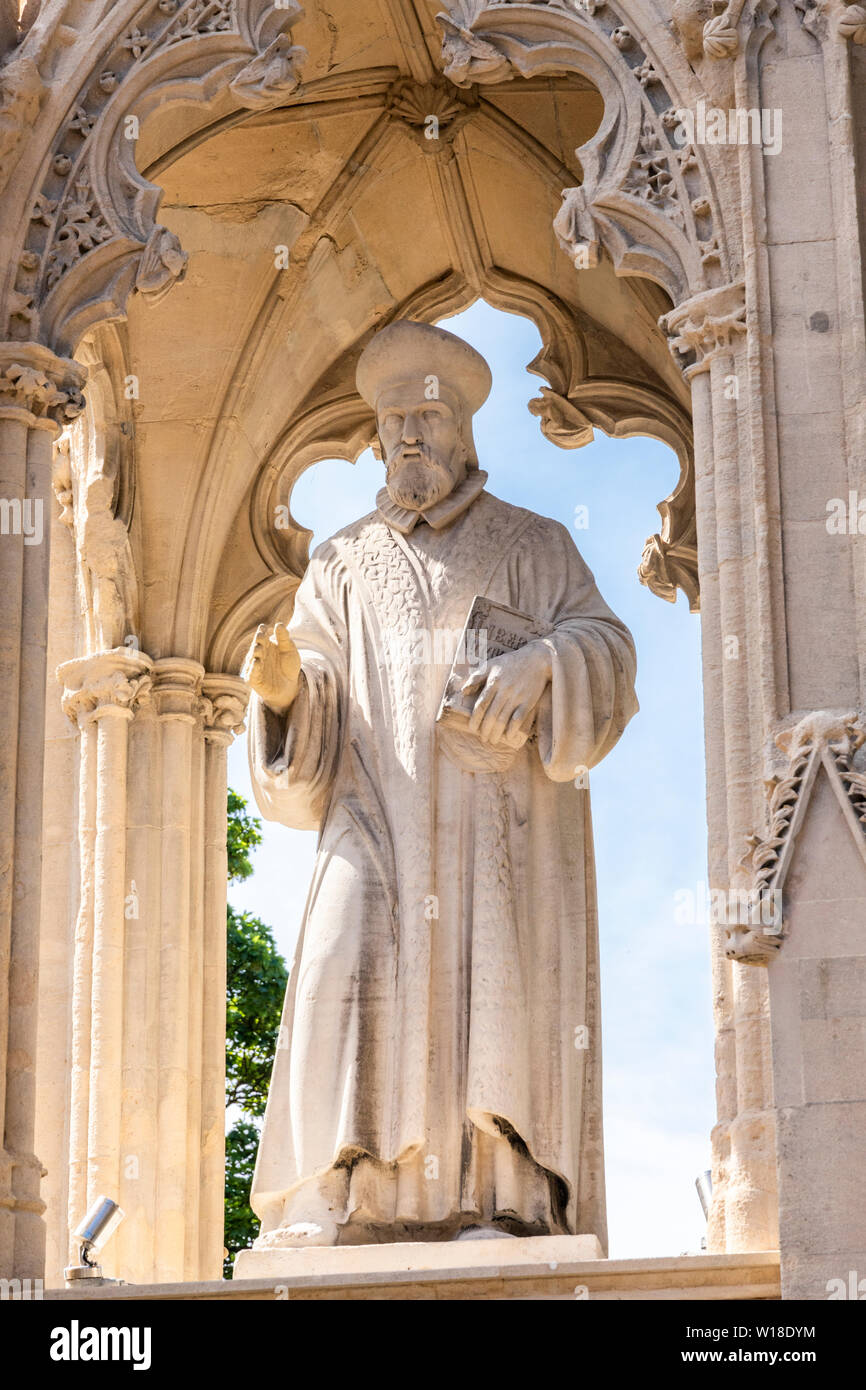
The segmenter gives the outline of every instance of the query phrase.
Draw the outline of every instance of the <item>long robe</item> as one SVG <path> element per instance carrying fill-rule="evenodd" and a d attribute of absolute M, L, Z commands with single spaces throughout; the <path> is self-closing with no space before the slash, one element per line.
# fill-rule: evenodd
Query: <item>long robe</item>
<path fill-rule="evenodd" d="M 295 828 L 320 828 L 317 861 L 289 983 L 252 1193 L 264 1234 L 303 1214 L 303 1193 L 341 1173 L 357 1180 L 328 1190 L 340 1224 L 363 1210 L 362 1239 L 408 1238 L 420 1231 L 445 1237 L 463 1222 L 511 1214 L 523 1222 L 519 1228 L 594 1233 L 606 1244 L 603 1159 L 597 917 L 589 794 L 583 774 L 613 747 L 636 708 L 634 643 L 604 602 L 566 527 L 485 493 L 441 531 L 422 523 L 403 535 L 375 511 L 316 549 L 297 593 L 290 631 L 302 657 L 301 687 L 292 708 L 281 720 L 254 698 L 250 722 L 250 759 L 258 806 L 264 816 Z M 498 770 L 477 771 L 468 744 L 481 748 L 474 735 L 448 737 L 435 719 L 453 653 L 435 634 L 459 632 L 477 593 L 551 624 L 552 679 L 539 705 L 534 736 Z M 553 1185 L 552 1217 L 539 1197 L 537 1176 Z M 434 635 L 418 648 L 418 632 Z"/>

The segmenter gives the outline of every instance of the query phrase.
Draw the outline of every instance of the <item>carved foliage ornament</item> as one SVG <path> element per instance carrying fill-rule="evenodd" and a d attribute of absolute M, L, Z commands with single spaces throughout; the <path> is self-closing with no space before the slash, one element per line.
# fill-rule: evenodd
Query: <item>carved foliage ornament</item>
<path fill-rule="evenodd" d="M 389 120 L 399 125 L 426 154 L 441 154 L 453 141 L 455 136 L 470 118 L 477 107 L 478 101 L 474 93 L 455 92 L 452 86 L 442 80 L 421 85 L 406 78 L 397 81 L 388 92 L 386 107 Z"/>
<path fill-rule="evenodd" d="M 138 705 L 151 697 L 153 661 L 143 653 L 122 647 L 66 662 L 57 668 L 56 677 L 63 685 L 62 708 L 70 721 L 80 723 L 109 713 L 131 718 Z"/>
<path fill-rule="evenodd" d="M 708 369 L 716 356 L 731 349 L 738 338 L 746 333 L 745 282 L 739 281 L 733 284 L 712 289 L 685 302 L 661 317 L 659 323 L 668 336 L 670 351 L 688 379 Z"/>
<path fill-rule="evenodd" d="M 728 0 L 721 12 L 709 19 L 703 28 L 703 51 L 706 56 L 713 59 L 721 59 L 732 57 L 739 50 L 739 38 L 737 27 L 743 11 L 745 0 Z"/>
<path fill-rule="evenodd" d="M 205 738 L 213 742 L 227 744 L 243 730 L 246 711 L 250 691 L 245 682 L 235 676 L 206 674 L 202 681 L 201 708 Z"/>
<path fill-rule="evenodd" d="M 727 957 L 751 964 L 765 964 L 776 954 L 784 937 L 784 909 L 778 910 L 797 839 L 819 771 L 825 769 L 849 828 L 866 863 L 866 775 L 852 767 L 853 756 L 866 740 L 866 731 L 857 712 L 817 711 L 776 735 L 775 742 L 788 761 L 783 773 L 766 782 L 769 827 L 765 836 L 749 836 L 749 849 L 740 864 L 752 873 L 752 894 L 759 903 L 772 900 L 774 912 L 761 915 L 768 921 L 773 914 L 780 919 L 770 928 L 743 924 L 728 929 Z"/>
<path fill-rule="evenodd" d="M 0 409 L 25 411 L 37 419 L 43 419 L 62 427 L 76 418 L 84 408 L 83 386 L 86 374 L 79 365 L 69 360 L 59 358 L 42 345 L 32 343 L 10 344 L 0 344 Z"/>

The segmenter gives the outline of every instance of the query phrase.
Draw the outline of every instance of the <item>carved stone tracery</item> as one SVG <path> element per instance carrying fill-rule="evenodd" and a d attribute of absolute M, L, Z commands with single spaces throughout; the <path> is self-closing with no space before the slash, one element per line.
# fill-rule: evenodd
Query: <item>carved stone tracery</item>
<path fill-rule="evenodd" d="M 597 86 L 605 102 L 605 119 L 593 139 L 576 151 L 585 173 L 583 185 L 563 190 L 563 205 L 553 225 L 557 238 L 579 270 L 595 266 L 604 247 L 619 273 L 647 274 L 666 289 L 674 303 L 723 280 L 727 262 L 712 194 L 693 145 L 681 150 L 673 136 L 679 120 L 662 71 L 633 25 L 626 28 L 612 5 L 593 7 L 461 0 L 436 17 L 443 31 L 443 71 L 458 87 L 487 86 L 523 77 L 580 72 Z"/>
<path fill-rule="evenodd" d="M 866 864 L 866 774 L 853 766 L 853 758 L 866 739 L 866 731 L 858 712 L 816 711 L 775 735 L 775 743 L 788 762 L 783 772 L 765 782 L 768 801 L 768 830 L 763 836 L 753 835 L 748 838 L 749 849 L 740 864 L 752 872 L 752 891 L 758 903 L 774 898 L 773 907 L 780 903 L 795 847 L 819 770 L 825 769 L 854 838 Z M 777 952 L 784 937 L 784 905 L 779 924 L 768 928 L 740 925 L 728 929 L 727 957 L 749 964 L 766 964 Z"/>
<path fill-rule="evenodd" d="M 120 314 L 133 288 L 156 299 L 182 277 L 186 258 L 174 235 L 155 224 L 160 191 L 140 176 L 134 161 L 136 129 L 128 124 L 144 117 L 168 92 L 181 93 L 188 101 L 211 101 L 226 87 L 240 107 L 266 110 L 296 93 L 305 52 L 290 42 L 291 30 L 303 13 L 299 0 L 277 7 L 264 0 L 154 0 L 105 45 L 73 103 L 70 118 L 56 136 L 42 188 L 35 197 L 6 330 L 11 339 L 40 336 L 71 349 L 91 322 Z M 0 72 L 0 180 L 39 98 L 41 78 L 35 61 L 25 52 Z M 88 298 L 96 303 L 93 314 L 81 313 Z"/>

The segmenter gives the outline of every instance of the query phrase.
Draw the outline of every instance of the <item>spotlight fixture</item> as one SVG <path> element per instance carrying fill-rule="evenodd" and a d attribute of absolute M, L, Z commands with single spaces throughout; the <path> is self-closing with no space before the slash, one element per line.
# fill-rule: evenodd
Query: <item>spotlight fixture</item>
<path fill-rule="evenodd" d="M 101 1283 L 123 1283 L 124 1281 L 104 1277 L 101 1266 L 90 1258 L 105 1244 L 124 1218 L 124 1213 L 118 1204 L 108 1197 L 100 1196 L 95 1200 L 78 1226 L 73 1233 L 73 1238 L 80 1243 L 79 1264 L 66 1267 L 63 1274 L 68 1287 L 82 1280 L 95 1280 Z"/>
<path fill-rule="evenodd" d="M 708 1217 L 709 1207 L 712 1194 L 712 1177 L 711 1170 L 705 1170 L 696 1178 L 695 1183 L 696 1188 L 705 1219 Z"/>

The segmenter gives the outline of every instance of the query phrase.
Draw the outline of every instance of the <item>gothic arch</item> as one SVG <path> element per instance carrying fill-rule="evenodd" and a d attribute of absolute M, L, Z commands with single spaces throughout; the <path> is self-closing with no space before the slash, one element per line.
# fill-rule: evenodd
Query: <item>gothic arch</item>
<path fill-rule="evenodd" d="M 395 18 L 400 7 L 387 6 L 405 46 L 400 68 L 330 72 L 315 45 L 322 32 L 312 23 L 312 55 L 292 42 L 296 27 L 304 38 L 306 15 L 297 0 L 279 10 L 261 0 L 155 0 L 92 9 L 85 27 L 90 47 L 77 66 L 78 96 L 56 119 L 29 201 L 34 211 L 10 301 L 9 337 L 40 338 L 65 356 L 90 328 L 123 316 L 133 290 L 156 305 L 187 270 L 187 256 L 176 234 L 156 221 L 162 190 L 137 168 L 128 123 L 140 123 L 147 164 L 158 177 L 172 162 L 222 131 L 274 107 L 299 114 L 308 103 L 336 104 L 363 89 L 379 115 L 354 155 L 359 168 L 392 138 L 399 123 L 422 145 L 425 105 L 439 113 L 449 146 L 469 118 L 493 128 L 502 144 L 549 179 L 567 180 L 554 228 L 560 244 L 578 268 L 591 269 L 606 255 L 618 276 L 644 276 L 658 283 L 675 306 L 727 283 L 731 263 L 712 173 L 700 149 L 679 149 L 673 135 L 679 102 L 695 94 L 694 75 L 674 41 L 660 54 L 648 44 L 637 6 L 497 3 L 463 0 L 434 17 L 443 44 L 437 57 L 416 13 Z M 504 86 L 571 75 L 591 84 L 604 103 L 600 126 L 575 152 L 575 177 L 489 97 Z M 696 552 L 689 464 L 681 420 L 675 431 L 683 471 L 675 493 L 662 504 L 662 530 L 647 543 L 640 576 L 658 593 L 673 598 L 678 584 L 697 606 Z M 592 424 L 582 407 L 589 392 L 570 394 L 552 380 L 537 409 L 548 437 L 574 448 L 584 441 Z M 292 253 L 312 256 L 331 222 L 351 203 L 357 177 L 352 173 L 329 191 Z M 14 62 L 38 66 L 66 40 L 60 2 L 44 9 Z M 210 532 L 215 557 L 221 553 L 220 529 L 207 495 L 217 491 L 225 453 L 215 429 L 208 478 L 198 501 L 199 519 L 190 536 Z M 605 389 L 616 405 L 613 427 L 621 433 L 647 418 L 638 400 L 628 408 L 624 383 Z M 206 561 L 199 556 L 180 578 L 199 612 L 208 600 Z M 177 106 L 188 112 L 188 131 L 171 150 L 160 146 L 160 120 Z M 476 288 L 494 266 L 464 237 L 461 271 Z M 202 653 L 202 638 L 178 630 L 175 640 Z M 694 352 L 675 334 L 684 368 L 694 363 Z M 600 402 L 595 423 L 603 425 L 606 413 Z"/>
<path fill-rule="evenodd" d="M 65 355 L 93 322 L 121 315 L 132 289 L 158 297 L 184 272 L 185 253 L 155 222 L 161 191 L 137 170 L 128 125 L 174 105 L 202 104 L 224 121 L 318 95 L 357 90 L 355 72 L 302 83 L 306 52 L 290 38 L 305 16 L 298 0 L 278 9 L 263 0 L 151 0 L 92 9 L 81 33 L 77 95 L 67 110 L 53 110 L 54 126 L 38 123 L 32 142 L 46 151 L 23 162 L 33 181 L 23 200 L 35 214 L 21 252 L 8 308 L 12 338 L 38 338 Z M 699 91 L 674 42 L 660 56 L 649 46 L 634 5 L 588 4 L 578 7 L 459 0 L 441 15 L 443 74 L 458 86 L 482 91 L 502 82 L 578 72 L 595 86 L 605 103 L 601 127 L 577 152 L 585 176 L 580 186 L 566 188 L 556 231 L 566 251 L 591 265 L 604 246 L 620 273 L 647 274 L 664 286 L 675 304 L 730 277 L 730 258 L 714 183 L 702 150 L 676 145 L 677 110 Z M 68 39 L 61 0 L 46 7 L 14 60 L 38 100 L 42 83 L 39 71 Z M 9 201 L 10 214 L 22 213 L 20 180 Z"/>
<path fill-rule="evenodd" d="M 188 768 L 199 798 L 183 833 L 196 848 L 187 866 L 145 833 L 156 822 L 142 812 L 131 835 L 139 886 L 166 876 L 165 903 L 186 903 L 159 919 L 170 949 L 221 931 L 220 757 L 243 714 L 244 689 L 232 675 L 251 626 L 287 608 L 305 563 L 307 538 L 297 525 L 279 533 L 268 522 L 301 470 L 324 456 L 355 456 L 371 437 L 371 421 L 351 385 L 354 359 L 375 327 L 402 312 L 429 319 L 455 312 L 480 295 L 537 322 L 545 347 L 532 367 L 545 382 L 533 407 L 548 438 L 572 449 L 593 432 L 655 434 L 678 452 L 681 474 L 640 563 L 643 581 L 669 600 L 681 589 L 697 607 L 699 574 L 709 696 L 730 726 L 738 712 L 755 711 L 747 736 L 728 748 L 720 715 L 709 736 L 712 874 L 730 873 L 757 799 L 750 779 L 783 685 L 771 441 L 756 383 L 770 379 L 757 259 L 743 263 L 741 213 L 748 161 L 725 149 L 679 147 L 675 112 L 752 80 L 775 0 L 734 3 L 696 28 L 704 0 L 676 5 L 676 23 L 665 25 L 653 0 L 549 0 L 545 4 L 452 0 L 437 18 L 434 0 L 334 0 L 276 7 L 261 0 L 46 0 L 29 34 L 0 72 L 0 178 L 8 177 L 1 226 L 13 256 L 0 303 L 7 328 L 0 382 L 4 408 L 25 410 L 36 435 L 72 419 L 82 406 L 77 352 L 94 377 L 91 416 L 135 433 L 135 496 L 123 465 L 91 490 L 110 538 L 126 529 L 143 612 L 140 654 L 115 647 L 68 671 L 70 711 L 114 731 L 139 767 L 158 766 L 166 807 Z M 340 137 L 311 155 L 304 189 L 214 197 L 185 196 L 238 139 L 279 146 L 286 161 L 308 122 L 344 124 Z M 435 253 L 419 268 L 409 236 L 398 254 L 374 238 L 360 211 L 383 199 L 396 176 L 428 216 Z M 204 1052 L 209 1116 L 201 1170 L 212 1213 L 219 1202 L 219 1079 Z M 220 299 L 209 343 L 200 317 L 220 248 L 238 267 L 236 294 Z M 521 98 L 545 91 L 550 110 L 566 112 L 569 137 L 518 110 Z M 172 981 L 174 1017 L 203 1005 L 194 954 L 189 977 Z M 721 636 L 751 623 L 748 660 L 722 668 Z M 124 879 L 112 869 L 98 883 L 100 919 L 106 923 L 123 899 Z M 121 404 L 118 377 L 142 371 L 142 400 Z M 724 395 L 723 381 L 738 375 L 753 388 L 741 405 Z M 195 1087 L 171 1096 L 178 1116 L 198 1113 Z M 184 315 L 190 324 L 178 366 L 173 338 Z M 289 250 L 287 273 L 272 264 L 273 241 Z M 730 966 L 718 969 L 719 994 L 730 1002 Z M 179 1269 L 176 1228 L 163 1267 Z M 182 1047 L 173 1052 L 165 1076 L 180 1073 Z M 438 121 L 438 144 L 426 140 L 427 117 Z M 195 420 L 191 386 L 208 401 Z M 140 123 L 138 143 L 125 139 L 128 120 Z M 106 976 L 100 987 L 110 1001 L 117 982 Z"/>

